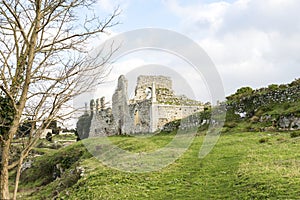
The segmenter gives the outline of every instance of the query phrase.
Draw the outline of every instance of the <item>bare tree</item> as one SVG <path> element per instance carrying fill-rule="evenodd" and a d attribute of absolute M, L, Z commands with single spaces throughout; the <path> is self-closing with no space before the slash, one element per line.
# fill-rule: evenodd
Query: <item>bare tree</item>
<path fill-rule="evenodd" d="M 0 137 L 1 150 L 0 199 L 10 199 L 9 188 L 9 171 L 16 168 L 16 173 L 13 199 L 16 199 L 22 163 L 38 140 L 43 131 L 53 119 L 62 119 L 69 115 L 66 111 L 69 106 L 68 102 L 77 95 L 88 90 L 103 80 L 107 73 L 107 64 L 113 51 L 100 53 L 92 56 L 87 56 L 87 42 L 105 32 L 107 28 L 116 25 L 115 19 L 119 13 L 118 9 L 105 19 L 100 20 L 93 12 L 96 0 L 1 0 L 0 5 L 0 93 L 1 99 L 6 99 L 12 110 L 10 123 L 4 123 L 5 119 L 0 119 L 0 129 L 2 129 Z M 12 141 L 16 135 L 23 120 L 32 125 L 27 138 L 19 154 L 13 160 L 10 153 L 12 146 Z"/>

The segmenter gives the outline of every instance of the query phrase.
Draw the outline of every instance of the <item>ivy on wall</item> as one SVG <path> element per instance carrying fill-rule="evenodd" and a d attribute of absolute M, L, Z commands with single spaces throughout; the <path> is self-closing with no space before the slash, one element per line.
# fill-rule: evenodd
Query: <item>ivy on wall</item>
<path fill-rule="evenodd" d="M 12 103 L 10 99 L 4 96 L 1 96 L 0 94 L 0 135 L 2 135 L 4 140 L 6 139 L 5 137 L 5 133 L 7 133 L 12 122 L 14 117 L 15 111 L 12 105 Z"/>

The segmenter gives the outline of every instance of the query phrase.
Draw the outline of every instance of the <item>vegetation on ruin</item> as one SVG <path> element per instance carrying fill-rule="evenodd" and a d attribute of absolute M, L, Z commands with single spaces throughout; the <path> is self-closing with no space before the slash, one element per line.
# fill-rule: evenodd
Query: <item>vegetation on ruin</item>
<path fill-rule="evenodd" d="M 202 105 L 202 103 L 198 101 L 190 99 L 184 95 L 176 96 L 174 96 L 174 92 L 169 90 L 168 88 L 157 88 L 156 91 L 157 95 L 157 99 L 158 103 L 160 103 L 170 105 L 191 105 L 198 106 Z"/>

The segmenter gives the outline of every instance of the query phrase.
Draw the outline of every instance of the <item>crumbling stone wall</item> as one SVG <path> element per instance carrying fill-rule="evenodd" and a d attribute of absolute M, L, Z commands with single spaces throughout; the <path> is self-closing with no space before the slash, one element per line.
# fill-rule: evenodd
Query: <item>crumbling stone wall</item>
<path fill-rule="evenodd" d="M 186 106 L 172 105 L 168 105 L 156 104 L 158 105 L 153 105 L 154 114 L 153 118 L 154 123 L 152 125 L 152 129 L 162 129 L 165 124 L 172 121 L 184 118 L 197 112 L 199 112 L 203 111 L 203 106 Z"/>
<path fill-rule="evenodd" d="M 300 99 L 300 84 L 295 84 L 288 87 L 279 88 L 276 90 L 268 90 L 267 88 L 263 88 L 258 90 L 256 90 L 250 95 L 241 98 L 234 101 L 231 101 L 227 102 L 227 109 L 232 109 L 236 112 L 241 113 L 246 112 L 248 117 L 252 117 L 257 108 L 274 103 L 294 102 Z"/>
<path fill-rule="evenodd" d="M 164 90 L 165 92 L 163 95 L 167 96 L 165 95 L 173 96 L 174 94 L 174 92 L 172 88 L 172 81 L 170 77 L 160 76 L 145 76 L 141 75 L 143 76 L 139 76 L 137 80 L 137 85 L 136 85 L 134 101 L 136 102 L 145 100 L 146 98 L 147 100 L 147 95 L 146 91 L 148 87 L 151 91 L 153 88 L 153 84 L 155 84 L 155 91 L 156 91 Z M 157 91 L 156 94 L 157 96 Z"/>
<path fill-rule="evenodd" d="M 84 139 L 89 137 L 91 122 L 91 116 L 87 113 L 83 114 L 85 115 L 80 116 L 76 124 L 78 137 L 81 139 Z"/>
<path fill-rule="evenodd" d="M 90 111 L 91 115 L 90 128 L 89 136 L 92 137 L 102 136 L 115 135 L 117 128 L 114 122 L 113 116 L 111 108 L 106 108 L 105 105 L 105 100 L 103 96 L 101 99 L 91 100 L 90 103 L 91 106 Z"/>
<path fill-rule="evenodd" d="M 145 100 L 134 104 L 130 104 L 129 106 L 132 122 L 133 123 L 132 130 L 129 132 L 132 133 L 146 133 L 150 132 L 151 117 L 150 115 L 151 111 L 151 107 L 152 103 L 151 100 Z"/>
<path fill-rule="evenodd" d="M 266 114 L 262 115 L 257 112 L 260 109 L 265 109 L 263 108 L 272 109 L 272 105 L 288 105 L 299 102 L 300 98 L 300 78 L 291 83 L 286 85 L 281 85 L 276 87 L 268 88 L 263 88 L 253 91 L 252 93 L 237 99 L 230 100 L 226 102 L 226 106 L 227 110 L 241 115 L 246 118 L 251 118 L 250 120 L 253 122 L 258 122 L 266 124 L 280 130 L 291 130 L 300 129 L 300 115 L 299 110 L 293 112 Z"/>
<path fill-rule="evenodd" d="M 127 93 L 128 82 L 125 77 L 121 75 L 118 80 L 118 83 L 117 88 L 112 98 L 112 112 L 114 119 L 115 125 L 117 128 L 117 134 L 122 135 L 120 134 L 125 134 L 130 132 L 132 128 L 132 120 L 130 116 L 128 102 L 128 91 Z"/>
<path fill-rule="evenodd" d="M 137 82 L 134 99 L 129 101 L 127 92 L 128 82 L 123 75 L 119 77 L 117 87 L 112 97 L 112 108 L 105 108 L 105 103 L 103 98 L 90 101 L 91 116 L 90 136 L 99 136 L 121 134 L 148 133 L 160 130 L 168 122 L 186 117 L 196 112 L 202 111 L 203 107 L 201 103 L 197 101 L 189 99 L 184 96 L 176 96 L 172 88 L 172 82 L 171 78 L 162 76 L 139 76 Z"/>

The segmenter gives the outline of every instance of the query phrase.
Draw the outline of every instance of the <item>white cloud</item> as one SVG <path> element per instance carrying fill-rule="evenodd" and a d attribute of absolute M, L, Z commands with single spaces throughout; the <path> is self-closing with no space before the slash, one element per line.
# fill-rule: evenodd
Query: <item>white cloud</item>
<path fill-rule="evenodd" d="M 117 84 L 118 77 L 121 75 L 125 75 L 129 72 L 140 66 L 141 66 L 145 65 L 145 61 L 141 59 L 137 58 L 135 59 L 129 59 L 121 61 L 115 62 L 117 63 L 112 64 L 112 70 L 111 72 L 105 81 L 105 83 L 101 84 L 93 94 L 93 98 L 101 98 L 103 95 L 107 101 L 107 102 L 111 102 L 111 98 L 116 88 Z"/>
<path fill-rule="evenodd" d="M 253 87 L 260 87 L 272 83 L 279 83 L 291 81 L 300 76 L 300 69 L 299 65 L 300 61 L 300 25 L 299 18 L 300 2 L 296 0 L 268 0 L 264 1 L 256 0 L 239 0 L 232 3 L 228 3 L 223 1 L 210 3 L 198 3 L 186 5 L 182 5 L 176 1 L 165 1 L 168 8 L 181 18 L 181 31 L 198 42 L 204 48 L 215 63 L 224 81 L 226 93 L 232 93 L 238 88 L 244 85 L 249 85 Z"/>
<path fill-rule="evenodd" d="M 227 32 L 239 31 L 240 30 L 257 29 L 262 31 L 271 32 L 277 31 L 283 34 L 292 34 L 300 30 L 300 24 L 298 20 L 299 16 L 300 5 L 299 1 L 291 0 L 284 1 L 276 0 L 265 0 L 267 1 L 252 0 L 250 1 L 240 0 L 228 7 L 227 11 L 224 14 L 223 18 L 224 23 L 220 29 L 220 33 Z"/>
<path fill-rule="evenodd" d="M 194 31 L 198 33 L 199 33 L 199 29 L 195 29 L 197 28 L 201 28 L 201 30 L 204 30 L 209 32 L 214 31 L 220 26 L 222 22 L 222 18 L 219 17 L 225 14 L 224 13 L 230 4 L 222 1 L 223 2 L 216 2 L 208 4 L 198 3 L 200 4 L 193 5 L 181 6 L 177 1 L 173 1 L 169 0 L 165 1 L 166 7 L 167 6 L 176 14 L 182 17 L 181 26 L 182 24 L 183 28 L 193 32 Z"/>
<path fill-rule="evenodd" d="M 123 0 L 111 1 L 113 0 L 98 0 L 98 2 L 97 3 L 99 8 L 104 11 L 108 13 L 110 13 L 114 11 L 119 5 L 124 4 L 125 1 Z"/>
<path fill-rule="evenodd" d="M 161 75 L 168 76 L 172 77 L 173 83 L 173 88 L 177 94 L 184 94 L 191 98 L 200 100 L 204 102 L 210 101 L 210 97 L 211 98 L 204 81 L 199 73 L 190 65 L 183 60 L 176 56 L 166 52 L 160 51 L 142 50 L 144 51 L 139 51 L 123 56 L 119 59 L 112 65 L 113 69 L 103 85 L 99 85 L 99 86 L 93 95 L 93 98 L 99 98 L 105 95 L 106 101 L 111 101 L 111 98 L 116 88 L 118 77 L 121 75 L 125 75 L 129 82 L 128 87 L 129 96 L 132 97 L 134 90 L 136 84 L 137 76 L 142 75 Z"/>

